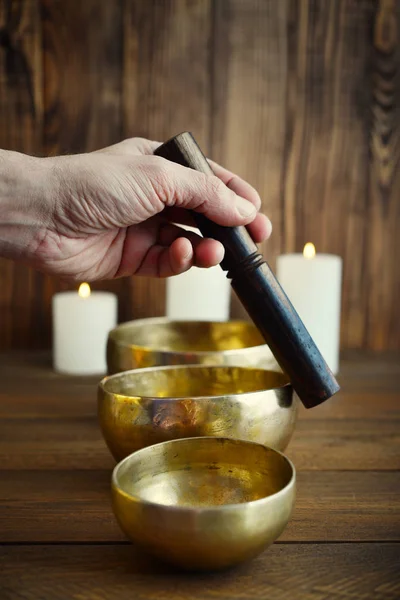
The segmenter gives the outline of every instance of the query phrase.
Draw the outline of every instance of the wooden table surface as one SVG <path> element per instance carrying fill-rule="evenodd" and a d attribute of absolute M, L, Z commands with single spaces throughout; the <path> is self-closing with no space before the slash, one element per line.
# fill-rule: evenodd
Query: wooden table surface
<path fill-rule="evenodd" d="M 96 378 L 71 378 L 53 373 L 46 357 L 40 354 L 0 355 L 0 599 L 59 600 L 149 599 L 154 600 L 224 600 L 277 599 L 394 600 L 400 598 L 400 364 L 398 357 L 347 356 L 342 365 L 340 380 L 342 391 L 325 404 L 309 411 L 301 409 L 297 430 L 286 453 L 295 463 L 298 474 L 298 495 L 295 511 L 290 523 L 278 542 L 250 563 L 224 573 L 197 575 L 181 574 L 145 556 L 125 539 L 114 519 L 110 506 L 110 472 L 114 464 L 102 440 L 96 417 Z"/>

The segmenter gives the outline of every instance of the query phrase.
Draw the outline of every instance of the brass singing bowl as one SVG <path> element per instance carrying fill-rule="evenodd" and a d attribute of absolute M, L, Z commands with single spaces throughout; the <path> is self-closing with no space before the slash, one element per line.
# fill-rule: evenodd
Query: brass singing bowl
<path fill-rule="evenodd" d="M 171 321 L 163 317 L 157 318 L 141 319 L 121 324 L 109 332 L 107 344 L 107 362 L 108 374 L 140 368 L 165 365 L 192 364 L 227 365 L 261 367 L 281 371 L 270 349 L 253 323 L 242 321 L 217 322 L 209 321 Z"/>
<path fill-rule="evenodd" d="M 215 570 L 233 566 L 251 559 L 264 550 L 280 536 L 290 519 L 295 500 L 295 470 L 293 464 L 281 453 L 261 445 L 240 440 L 208 437 L 168 441 L 143 449 L 127 457 L 115 467 L 112 477 L 112 500 L 114 513 L 121 528 L 127 537 L 155 556 L 184 569 L 197 570 Z"/>
<path fill-rule="evenodd" d="M 248 367 L 177 365 L 179 366 L 156 367 L 128 371 L 105 377 L 98 385 L 98 415 L 103 436 L 114 458 L 118 461 L 141 448 L 171 439 L 205 436 L 236 438 L 256 442 L 281 450 L 286 448 L 294 431 L 297 415 L 298 401 L 287 378 L 283 373 Z"/>

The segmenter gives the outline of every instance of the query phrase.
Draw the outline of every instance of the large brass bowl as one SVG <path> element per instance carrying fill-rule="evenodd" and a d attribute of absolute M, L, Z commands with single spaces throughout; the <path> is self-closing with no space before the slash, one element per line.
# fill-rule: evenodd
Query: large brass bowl
<path fill-rule="evenodd" d="M 233 566 L 256 556 L 280 536 L 290 518 L 295 500 L 295 470 L 291 462 L 282 454 L 258 444 L 229 439 L 204 437 L 170 441 L 143 449 L 129 456 L 115 467 L 112 478 L 112 496 L 114 513 L 123 532 L 132 540 L 157 557 L 185 569 L 196 570 L 214 570 Z"/>
<path fill-rule="evenodd" d="M 246 367 L 180 365 L 175 367 L 156 367 L 127 371 L 103 378 L 98 387 L 98 414 L 103 436 L 114 458 L 118 461 L 141 448 L 164 441 L 179 438 L 206 436 L 237 438 L 261 443 L 279 450 L 285 449 L 292 435 L 296 422 L 298 401 L 285 375 L 279 372 Z"/>
<path fill-rule="evenodd" d="M 270 349 L 253 323 L 242 321 L 217 322 L 171 321 L 162 317 L 137 320 L 121 324 L 109 333 L 107 345 L 107 362 L 108 374 L 139 368 L 165 365 L 194 364 L 250 366 L 268 368 L 281 371 Z"/>

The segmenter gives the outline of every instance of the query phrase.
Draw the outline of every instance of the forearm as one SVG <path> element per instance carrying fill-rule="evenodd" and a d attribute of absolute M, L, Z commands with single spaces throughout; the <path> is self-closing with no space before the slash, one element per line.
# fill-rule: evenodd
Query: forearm
<path fill-rule="evenodd" d="M 46 181 L 46 172 L 48 168 L 46 164 L 46 159 L 37 158 L 10 151 L 0 150 L 0 256 L 17 260 L 28 261 L 32 259 L 49 222 L 50 218 L 50 208 L 47 200 Z"/>

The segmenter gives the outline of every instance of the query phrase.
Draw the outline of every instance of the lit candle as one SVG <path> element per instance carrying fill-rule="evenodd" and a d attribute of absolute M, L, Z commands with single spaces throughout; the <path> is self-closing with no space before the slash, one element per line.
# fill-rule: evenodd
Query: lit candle
<path fill-rule="evenodd" d="M 307 243 L 304 248 L 303 253 L 282 255 L 277 258 L 277 278 L 332 371 L 336 375 L 339 368 L 340 324 L 342 273 L 342 260 L 339 256 L 326 254 L 317 254 L 313 244 Z"/>
<path fill-rule="evenodd" d="M 117 297 L 112 293 L 96 291 L 92 292 L 88 283 L 81 283 L 78 292 L 74 291 L 62 292 L 54 295 L 52 304 L 53 314 L 53 353 L 54 367 L 56 371 L 71 374 L 101 374 L 106 373 L 106 344 L 109 331 L 117 325 Z"/>

